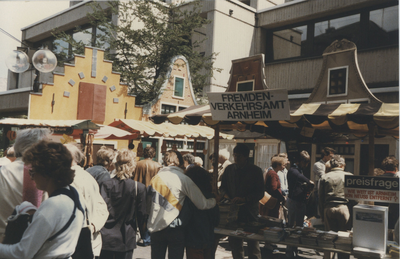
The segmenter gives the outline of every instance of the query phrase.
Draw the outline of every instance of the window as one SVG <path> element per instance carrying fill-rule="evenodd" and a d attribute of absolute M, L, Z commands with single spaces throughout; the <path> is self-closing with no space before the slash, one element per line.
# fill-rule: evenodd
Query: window
<path fill-rule="evenodd" d="M 110 45 L 107 41 L 107 38 L 105 32 L 106 28 L 99 26 L 97 27 L 90 24 L 80 26 L 77 31 L 76 29 L 64 32 L 69 35 L 78 43 L 79 43 L 79 47 L 73 48 L 68 42 L 52 37 L 45 39 L 45 40 L 34 43 L 34 48 L 39 48 L 47 46 L 49 50 L 52 50 L 56 55 L 58 60 L 61 61 L 72 58 L 74 54 L 84 54 L 84 46 L 89 46 L 101 48 L 106 50 L 105 57 L 108 58 L 110 49 Z"/>
<path fill-rule="evenodd" d="M 168 141 L 167 139 L 166 144 L 167 148 L 169 149 L 173 148 L 173 144 L 174 146 L 175 144 L 177 149 L 182 149 L 183 147 L 183 141 Z"/>
<path fill-rule="evenodd" d="M 388 7 L 379 9 L 368 9 L 356 10 L 349 14 L 344 16 L 338 17 L 338 15 L 322 20 L 315 20 L 307 21 L 295 27 L 284 27 L 272 30 L 266 32 L 266 49 L 265 53 L 266 61 L 269 62 L 291 58 L 308 57 L 321 56 L 323 52 L 333 41 L 345 39 L 352 41 L 357 45 L 358 50 L 394 45 L 398 45 L 399 40 L 398 29 L 399 25 L 398 12 L 398 5 Z"/>
<path fill-rule="evenodd" d="M 307 26 L 299 26 L 301 27 L 296 27 L 288 29 L 277 31 L 273 33 L 273 59 L 276 60 L 295 57 L 300 57 L 306 53 L 307 37 Z"/>
<path fill-rule="evenodd" d="M 335 40 L 341 40 L 344 38 L 353 42 L 358 46 L 360 42 L 360 16 L 361 15 L 357 14 L 336 19 L 328 20 L 321 22 L 315 23 L 314 36 L 314 55 L 322 55 L 323 51 Z"/>
<path fill-rule="evenodd" d="M 251 81 L 247 81 L 237 82 L 237 92 L 246 91 L 253 91 L 254 87 L 254 80 L 249 80 Z"/>
<path fill-rule="evenodd" d="M 176 110 L 176 106 L 170 105 L 162 104 L 161 110 L 161 114 L 165 114 L 174 113 Z"/>
<path fill-rule="evenodd" d="M 398 14 L 398 6 L 393 6 L 386 8 L 382 9 L 374 10 L 369 13 L 369 27 L 368 29 L 369 35 L 368 39 L 371 43 L 371 47 L 376 47 L 384 45 L 398 44 L 398 29 L 399 25 Z"/>
<path fill-rule="evenodd" d="M 203 150 L 205 147 L 205 143 L 203 142 L 197 142 L 196 149 L 197 150 Z M 193 151 L 194 147 L 194 142 L 187 142 L 187 149 L 192 149 Z"/>
<path fill-rule="evenodd" d="M 338 68 L 328 69 L 328 96 L 343 96 L 347 95 L 347 71 L 348 67 L 346 66 L 347 67 L 342 67 Z"/>
<path fill-rule="evenodd" d="M 181 97 L 182 99 L 184 92 L 184 78 L 176 77 L 175 77 L 174 94 L 175 97 Z"/>

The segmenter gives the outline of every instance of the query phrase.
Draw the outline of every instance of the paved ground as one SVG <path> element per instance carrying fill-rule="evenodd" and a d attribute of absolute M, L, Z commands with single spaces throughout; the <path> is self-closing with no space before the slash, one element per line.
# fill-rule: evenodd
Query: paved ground
<path fill-rule="evenodd" d="M 227 241 L 221 241 L 216 253 L 216 259 L 228 259 L 232 258 L 231 251 L 229 245 Z M 286 245 L 278 245 L 279 252 L 275 253 L 268 252 L 262 248 L 262 258 L 275 259 L 286 259 L 285 255 L 285 251 Z M 151 248 L 149 247 L 139 247 L 134 250 L 133 259 L 149 259 L 151 258 L 150 254 Z M 300 252 L 300 258 L 308 258 L 319 259 L 323 258 L 323 254 L 317 255 L 314 250 L 310 249 L 303 248 L 299 248 Z M 264 243 L 259 246 L 264 247 Z M 354 259 L 354 257 L 350 256 L 351 259 Z M 246 245 L 245 250 L 246 252 Z"/>

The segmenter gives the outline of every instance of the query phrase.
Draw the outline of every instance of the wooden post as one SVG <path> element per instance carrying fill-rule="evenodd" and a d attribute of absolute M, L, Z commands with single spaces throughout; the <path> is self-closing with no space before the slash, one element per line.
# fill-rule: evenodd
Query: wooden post
<path fill-rule="evenodd" d="M 193 152 L 194 154 L 192 155 L 196 156 L 197 150 L 197 138 L 194 139 L 194 144 L 193 149 L 194 151 Z"/>
<path fill-rule="evenodd" d="M 369 176 L 373 176 L 374 174 L 374 166 L 375 168 L 374 162 L 375 158 L 374 149 L 375 131 L 374 123 L 372 122 L 371 121 L 368 125 L 369 131 L 369 140 L 368 165 L 368 174 Z"/>
<path fill-rule="evenodd" d="M 218 124 L 214 126 L 215 133 L 214 134 L 214 153 L 213 155 L 215 158 L 213 162 L 213 175 L 212 179 L 213 187 L 213 191 L 216 195 L 218 192 L 218 188 L 217 184 L 218 180 L 218 167 L 219 149 L 219 126 Z"/>

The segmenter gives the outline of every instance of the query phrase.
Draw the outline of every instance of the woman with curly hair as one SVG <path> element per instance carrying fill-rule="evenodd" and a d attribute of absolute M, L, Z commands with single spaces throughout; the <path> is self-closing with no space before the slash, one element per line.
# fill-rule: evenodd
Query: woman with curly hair
<path fill-rule="evenodd" d="M 24 163 L 31 166 L 30 175 L 39 190 L 45 191 L 49 194 L 49 198 L 43 202 L 34 215 L 31 223 L 25 231 L 20 242 L 12 245 L 0 244 L 0 258 L 16 258 L 20 259 L 27 258 L 69 258 L 74 253 L 82 227 L 84 227 L 84 217 L 82 205 L 79 202 L 79 195 L 73 187 L 69 186 L 73 181 L 75 173 L 71 168 L 72 156 L 65 146 L 60 143 L 42 141 L 30 147 L 30 148 L 23 153 L 22 159 Z M 60 233 L 64 226 L 69 226 L 65 230 Z M 72 223 L 67 224 L 72 218 Z"/>
<path fill-rule="evenodd" d="M 131 259 L 133 255 L 133 251 L 136 247 L 136 222 L 140 230 L 144 230 L 146 215 L 146 189 L 144 184 L 135 181 L 131 179 L 136 166 L 136 156 L 132 151 L 125 149 L 118 152 L 115 162 L 115 177 L 101 183 L 100 191 L 107 205 L 109 212 L 109 216 L 105 225 L 101 231 L 103 239 L 103 244 L 100 259 L 106 259 L 110 258 L 121 259 Z"/>

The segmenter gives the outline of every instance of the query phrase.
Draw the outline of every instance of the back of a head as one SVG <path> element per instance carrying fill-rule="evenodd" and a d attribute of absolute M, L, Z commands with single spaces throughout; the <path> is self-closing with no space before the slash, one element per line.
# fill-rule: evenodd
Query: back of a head
<path fill-rule="evenodd" d="M 188 168 L 185 174 L 196 184 L 205 196 L 210 193 L 212 192 L 211 177 L 209 172 L 203 168 L 199 166 L 194 166 L 189 168 Z"/>
<path fill-rule="evenodd" d="M 182 156 L 183 160 L 188 162 L 188 164 L 194 164 L 195 160 L 195 158 L 192 154 L 188 153 L 186 154 L 185 154 Z"/>
<path fill-rule="evenodd" d="M 228 150 L 226 149 L 223 149 L 219 150 L 219 156 L 225 159 L 225 160 L 229 160 L 230 156 L 230 154 Z"/>
<path fill-rule="evenodd" d="M 11 147 L 7 149 L 7 151 L 6 155 L 8 158 L 12 158 L 16 156 L 15 155 L 14 146 L 11 146 Z"/>
<path fill-rule="evenodd" d="M 195 156 L 195 160 L 194 164 L 201 167 L 203 166 L 203 161 L 201 157 L 197 156 Z"/>
<path fill-rule="evenodd" d="M 397 159 L 393 156 L 388 156 L 382 161 L 381 168 L 385 171 L 397 171 L 399 166 L 399 163 Z"/>
<path fill-rule="evenodd" d="M 136 166 L 136 156 L 134 152 L 130 150 L 126 149 L 121 149 L 118 153 L 116 157 L 115 165 L 116 173 L 116 177 L 120 179 L 127 179 L 132 177 Z"/>
<path fill-rule="evenodd" d="M 155 157 L 156 153 L 155 149 L 153 147 L 149 146 L 150 147 L 146 147 L 143 152 L 145 160 L 147 158 L 151 158 L 151 159 Z"/>
<path fill-rule="evenodd" d="M 250 150 L 247 145 L 246 145 L 242 143 L 238 143 L 233 150 L 233 153 L 240 154 L 244 156 L 245 157 L 249 157 L 250 151 Z"/>
<path fill-rule="evenodd" d="M 74 170 L 71 169 L 72 157 L 70 152 L 63 144 L 54 142 L 50 142 L 43 140 L 39 142 L 30 146 L 24 153 L 22 159 L 26 164 L 30 164 L 33 170 L 38 173 L 49 177 L 54 179 L 58 187 L 62 187 L 72 183 L 75 175 Z"/>
<path fill-rule="evenodd" d="M 164 155 L 163 161 L 165 166 L 173 166 L 182 167 L 184 163 L 183 164 L 183 159 L 181 154 L 180 153 L 180 152 L 173 150 L 168 150 Z"/>
<path fill-rule="evenodd" d="M 96 154 L 96 163 L 105 167 L 109 166 L 112 162 L 115 156 L 115 154 L 114 150 L 111 149 L 104 146 L 102 146 L 98 151 Z"/>
<path fill-rule="evenodd" d="M 76 164 L 79 164 L 84 160 L 85 156 L 83 152 L 77 147 L 77 145 L 70 143 L 66 144 L 64 144 L 65 146 L 70 152 L 72 156 L 73 160 Z"/>
<path fill-rule="evenodd" d="M 15 156 L 18 157 L 22 157 L 23 153 L 26 150 L 34 144 L 44 139 L 47 139 L 52 133 L 50 129 L 46 128 L 35 128 L 31 129 L 26 129 L 17 131 L 16 139 L 14 145 Z"/>
<path fill-rule="evenodd" d="M 278 155 L 279 157 L 288 158 L 288 157 L 287 153 L 279 153 Z"/>
<path fill-rule="evenodd" d="M 332 152 L 334 155 L 335 151 L 334 149 L 329 147 L 326 147 L 322 149 L 321 152 L 322 156 L 327 156 L 331 154 Z"/>
<path fill-rule="evenodd" d="M 331 168 L 344 167 L 345 165 L 345 160 L 342 156 L 338 155 L 334 155 L 331 159 L 330 161 L 331 167 Z"/>
<path fill-rule="evenodd" d="M 307 151 L 304 150 L 300 152 L 294 160 L 295 162 L 300 163 L 300 162 L 309 163 L 310 161 L 310 156 Z"/>

